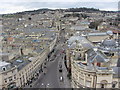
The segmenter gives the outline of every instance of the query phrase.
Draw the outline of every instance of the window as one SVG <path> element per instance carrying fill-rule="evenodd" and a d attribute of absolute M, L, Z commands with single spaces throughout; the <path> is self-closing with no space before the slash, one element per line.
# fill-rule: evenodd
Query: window
<path fill-rule="evenodd" d="M 79 78 L 79 82 L 82 86 L 84 83 L 83 84 L 84 80 L 84 79 L 80 77 Z"/>
<path fill-rule="evenodd" d="M 106 88 L 107 87 L 107 83 L 109 83 L 105 80 L 102 80 L 101 83 L 101 88 Z"/>
<path fill-rule="evenodd" d="M 115 88 L 116 84 L 112 84 L 112 88 Z"/>
<path fill-rule="evenodd" d="M 86 86 L 89 87 L 91 86 L 91 81 L 86 81 Z"/>
<path fill-rule="evenodd" d="M 12 77 L 9 77 L 9 81 L 12 81 Z"/>
<path fill-rule="evenodd" d="M 14 75 L 14 79 L 16 79 L 16 75 Z"/>
<path fill-rule="evenodd" d="M 101 84 L 101 88 L 104 88 L 104 84 Z"/>
<path fill-rule="evenodd" d="M 6 69 L 6 67 L 3 67 L 2 70 L 5 71 Z"/>
<path fill-rule="evenodd" d="M 7 79 L 4 79 L 4 82 L 7 83 Z"/>
<path fill-rule="evenodd" d="M 112 84 L 112 88 L 115 88 L 116 87 L 117 81 L 113 81 Z"/>

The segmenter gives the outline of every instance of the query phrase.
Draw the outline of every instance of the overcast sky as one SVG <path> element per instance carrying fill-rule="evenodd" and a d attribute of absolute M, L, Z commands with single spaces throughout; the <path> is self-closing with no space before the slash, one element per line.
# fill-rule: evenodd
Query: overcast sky
<path fill-rule="evenodd" d="M 3 0 L 5 1 L 0 1 L 0 14 L 12 13 L 19 12 L 23 11 L 34 10 L 42 8 L 48 8 L 52 9 L 61 8 L 76 8 L 83 7 L 94 8 L 102 10 L 113 11 L 117 11 L 118 9 L 118 4 L 119 0 L 104 0 L 106 1 L 100 0 L 102 1 L 98 0 Z"/>

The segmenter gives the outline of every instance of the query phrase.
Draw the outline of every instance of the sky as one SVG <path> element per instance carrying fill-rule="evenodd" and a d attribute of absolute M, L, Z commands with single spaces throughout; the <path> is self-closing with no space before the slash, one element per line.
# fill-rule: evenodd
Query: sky
<path fill-rule="evenodd" d="M 90 8 L 94 8 L 102 10 L 111 11 L 117 11 L 118 9 L 118 4 L 119 0 L 103 0 L 105 1 L 101 0 L 102 1 L 98 0 L 5 0 L 3 1 L 4 0 L 0 1 L 0 14 L 14 13 L 19 12 L 33 10 L 35 10 L 43 8 L 57 9 L 76 8 L 85 7 Z"/>

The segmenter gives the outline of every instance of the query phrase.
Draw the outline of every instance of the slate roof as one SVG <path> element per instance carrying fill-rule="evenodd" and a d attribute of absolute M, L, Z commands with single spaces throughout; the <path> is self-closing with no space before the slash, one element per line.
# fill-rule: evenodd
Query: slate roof
<path fill-rule="evenodd" d="M 38 53 L 40 53 L 44 50 L 42 48 L 38 47 L 34 50 L 34 51 Z"/>
<path fill-rule="evenodd" d="M 120 57 L 118 58 L 117 67 L 120 67 Z"/>
<path fill-rule="evenodd" d="M 69 46 L 70 44 L 70 48 L 73 47 L 71 48 L 75 47 L 76 43 L 75 43 L 77 40 L 78 44 L 80 43 L 81 44 L 83 48 L 89 49 L 93 47 L 93 46 L 85 37 L 79 36 L 73 36 L 71 37 L 70 38 L 68 41 Z"/>
<path fill-rule="evenodd" d="M 116 45 L 116 41 L 113 39 L 109 39 L 111 40 L 107 39 L 103 41 L 102 44 L 103 46 L 108 47 L 115 47 Z"/>
<path fill-rule="evenodd" d="M 120 67 L 113 67 L 114 77 L 115 78 L 120 78 Z"/>
<path fill-rule="evenodd" d="M 21 60 L 21 62 L 19 62 L 16 60 L 11 63 L 15 66 L 17 66 L 17 69 L 20 70 L 26 66 L 26 65 L 30 63 L 30 61 L 28 60 Z"/>
<path fill-rule="evenodd" d="M 88 36 L 106 36 L 108 34 L 103 32 L 101 33 L 88 33 Z"/>
<path fill-rule="evenodd" d="M 95 50 L 91 49 L 87 51 L 88 57 L 87 56 L 88 60 L 87 58 L 88 62 L 90 62 L 91 63 L 95 61 L 96 60 L 98 62 L 104 62 L 102 63 L 107 62 L 109 61 L 107 57 L 102 53 L 98 50 L 99 51 L 93 51 Z"/>
<path fill-rule="evenodd" d="M 101 43 L 100 47 L 97 47 L 102 50 L 107 51 L 117 52 L 119 50 L 118 46 L 117 48 L 116 40 L 112 39 L 107 39 L 105 40 Z"/>

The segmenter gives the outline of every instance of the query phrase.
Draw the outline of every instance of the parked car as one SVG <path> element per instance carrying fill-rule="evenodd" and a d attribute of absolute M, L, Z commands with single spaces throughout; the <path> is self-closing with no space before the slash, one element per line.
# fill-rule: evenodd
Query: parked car
<path fill-rule="evenodd" d="M 63 77 L 61 75 L 60 80 L 60 82 L 63 82 Z"/>
<path fill-rule="evenodd" d="M 59 69 L 59 72 L 62 72 L 62 69 Z"/>

